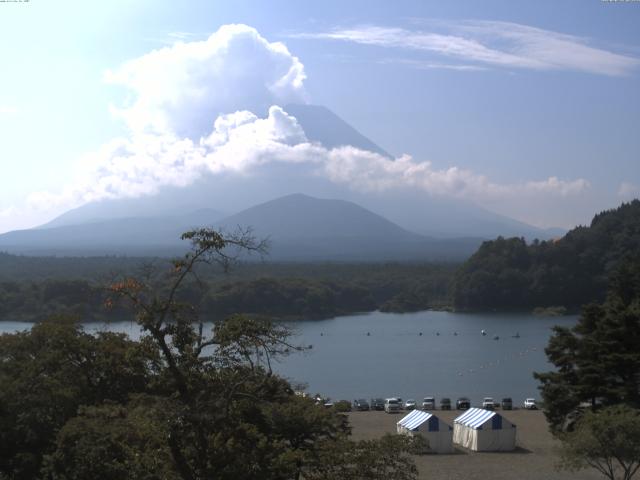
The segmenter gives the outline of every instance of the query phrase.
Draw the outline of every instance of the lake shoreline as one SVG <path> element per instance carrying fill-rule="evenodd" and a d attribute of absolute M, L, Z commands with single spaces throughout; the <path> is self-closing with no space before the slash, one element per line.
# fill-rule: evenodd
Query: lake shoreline
<path fill-rule="evenodd" d="M 396 311 L 391 311 L 378 309 L 362 311 L 339 311 L 324 315 L 316 315 L 310 314 L 306 316 L 292 315 L 283 316 L 252 313 L 241 313 L 253 317 L 260 317 L 280 322 L 323 321 L 343 317 L 378 313 L 393 314 L 414 314 L 430 312 L 446 312 L 460 314 L 494 314 L 503 315 L 507 314 L 522 315 L 534 315 L 538 317 L 568 317 L 578 315 L 580 310 L 567 309 L 562 313 L 553 312 L 555 307 L 543 308 L 539 307 L 522 309 L 493 309 L 487 310 L 477 309 L 457 309 L 452 306 L 447 305 L 443 306 L 436 306 L 418 310 Z M 101 318 L 94 317 L 81 321 L 82 324 L 100 324 L 127 321 L 135 321 L 135 317 L 120 317 L 113 319 L 107 317 Z M 14 322 L 32 324 L 40 323 L 46 320 L 41 318 L 15 318 L 7 319 L 0 319 L 0 323 L 7 322 Z M 204 322 L 215 322 L 223 320 L 227 317 L 209 315 Z"/>
<path fill-rule="evenodd" d="M 374 312 L 336 317 L 320 321 L 308 319 L 282 323 L 293 331 L 291 341 L 296 344 L 313 347 L 307 351 L 282 358 L 274 366 L 275 372 L 295 383 L 304 383 L 309 386 L 307 391 L 335 398 L 375 398 L 397 396 L 416 399 L 428 395 L 453 398 L 464 395 L 477 404 L 485 396 L 508 396 L 521 403 L 525 398 L 538 396 L 538 383 L 533 379 L 532 372 L 552 370 L 544 352 L 554 325 L 570 327 L 576 323 L 578 317 L 536 317 L 530 313 L 512 314 L 500 313 L 476 314 L 434 311 L 400 314 Z M 100 322 L 86 322 L 82 324 L 88 333 L 104 331 L 124 333 L 136 341 L 143 333 L 139 325 L 130 318 Z M 33 323 L 0 321 L 0 332 L 8 333 L 30 329 Z M 205 330 L 210 333 L 214 322 L 205 322 Z"/>

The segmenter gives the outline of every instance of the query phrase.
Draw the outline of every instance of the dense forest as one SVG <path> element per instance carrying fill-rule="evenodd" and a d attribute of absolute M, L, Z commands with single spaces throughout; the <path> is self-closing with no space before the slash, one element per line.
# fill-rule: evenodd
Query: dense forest
<path fill-rule="evenodd" d="M 575 311 L 585 303 L 604 300 L 609 275 L 627 258 L 640 253 L 640 201 L 634 200 L 615 209 L 603 212 L 595 216 L 590 225 L 577 227 L 558 240 L 527 243 L 521 238 L 506 239 L 501 237 L 493 241 L 484 242 L 477 252 L 456 272 L 452 295 L 456 309 L 517 309 L 539 307 L 563 306 Z"/>
<path fill-rule="evenodd" d="M 449 287 L 456 265 L 450 264 L 364 263 L 360 264 L 340 263 L 255 263 L 239 263 L 227 274 L 208 266 L 200 266 L 197 278 L 182 285 L 179 294 L 183 299 L 197 306 L 208 319 L 219 319 L 233 313 L 255 314 L 287 319 L 310 318 L 325 318 L 337 315 L 378 309 L 395 312 L 414 311 L 430 308 L 443 308 L 449 304 Z M 166 269 L 171 263 L 166 259 L 115 257 L 60 258 L 52 257 L 26 257 L 0 254 L 0 320 L 39 321 L 55 313 L 73 314 L 90 321 L 126 318 L 130 313 L 116 309 L 108 312 L 104 307 L 104 287 L 119 277 L 143 275 L 154 276 Z"/>
<path fill-rule="evenodd" d="M 255 261 L 238 263 L 228 274 L 204 265 L 198 268 L 195 279 L 181 286 L 180 296 L 198 307 L 207 318 L 218 319 L 233 313 L 264 315 L 282 319 L 320 318 L 378 309 L 389 312 L 403 312 L 454 307 L 459 310 L 520 309 L 563 307 L 575 312 L 585 303 L 604 300 L 609 275 L 626 257 L 640 254 L 640 201 L 636 200 L 596 215 L 589 226 L 577 227 L 558 240 L 526 242 L 523 238 L 500 238 L 483 243 L 477 252 L 462 265 L 447 263 L 356 263 L 322 262 L 308 263 Z M 121 318 L 128 313 L 117 310 L 107 312 L 104 308 L 104 287 L 117 277 L 140 276 L 153 277 L 171 265 L 167 258 L 119 257 L 28 257 L 0 253 L 0 320 L 39 321 L 54 313 L 73 314 L 90 321 Z"/>

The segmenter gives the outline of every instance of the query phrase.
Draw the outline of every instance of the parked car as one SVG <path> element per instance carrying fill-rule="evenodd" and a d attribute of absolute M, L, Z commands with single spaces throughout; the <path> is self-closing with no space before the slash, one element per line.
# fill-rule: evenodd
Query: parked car
<path fill-rule="evenodd" d="M 364 399 L 357 399 L 353 401 L 353 409 L 357 411 L 366 411 L 370 410 L 370 406 L 368 402 Z"/>
<path fill-rule="evenodd" d="M 468 398 L 464 397 L 459 397 L 456 403 L 456 406 L 457 410 L 466 410 L 470 408 L 470 401 Z"/>
<path fill-rule="evenodd" d="M 424 397 L 422 404 L 422 409 L 425 410 L 432 410 L 436 409 L 436 401 L 434 397 L 432 396 L 427 396 L 429 397 Z"/>
<path fill-rule="evenodd" d="M 440 402 L 440 409 L 443 410 L 451 410 L 451 402 L 450 398 L 445 398 L 447 397 L 443 398 L 442 398 Z"/>
<path fill-rule="evenodd" d="M 385 399 L 384 407 L 384 411 L 387 413 L 395 413 L 400 411 L 401 409 L 402 404 L 399 398 L 392 397 L 390 398 Z"/>
<path fill-rule="evenodd" d="M 536 410 L 537 408 L 536 400 L 533 398 L 526 398 L 524 402 L 524 407 L 525 409 Z"/>
<path fill-rule="evenodd" d="M 375 399 L 371 399 L 370 406 L 371 410 L 382 411 L 384 410 L 385 403 L 383 398 L 376 398 Z"/>
<path fill-rule="evenodd" d="M 482 408 L 488 410 L 494 410 L 494 401 L 493 397 L 485 397 L 483 400 L 482 404 Z"/>
<path fill-rule="evenodd" d="M 416 407 L 416 401 L 413 399 L 407 399 L 404 405 L 405 410 L 414 410 Z"/>
<path fill-rule="evenodd" d="M 513 403 L 511 398 L 509 397 L 504 397 L 506 398 L 502 398 L 501 404 L 501 408 L 504 410 L 512 410 L 513 406 Z"/>

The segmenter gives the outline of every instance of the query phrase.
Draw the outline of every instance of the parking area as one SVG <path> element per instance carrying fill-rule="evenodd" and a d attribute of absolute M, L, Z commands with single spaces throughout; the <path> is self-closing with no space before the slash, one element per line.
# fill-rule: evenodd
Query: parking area
<path fill-rule="evenodd" d="M 434 454 L 419 456 L 415 458 L 420 471 L 420 479 L 443 480 L 466 479 L 470 480 L 505 479 L 531 480 L 546 479 L 552 480 L 571 479 L 595 480 L 603 478 L 596 471 L 583 471 L 575 473 L 557 470 L 558 457 L 557 452 L 558 443 L 549 433 L 545 417 L 541 411 L 519 409 L 510 411 L 500 411 L 502 415 L 517 426 L 516 450 L 512 452 L 473 452 L 457 447 L 453 454 Z M 407 412 L 391 414 L 378 411 L 354 412 L 347 413 L 353 429 L 353 438 L 357 440 L 378 438 L 386 433 L 396 433 L 396 424 Z M 436 410 L 432 412 L 442 420 L 452 425 L 454 420 L 461 412 L 455 410 L 449 411 Z"/>

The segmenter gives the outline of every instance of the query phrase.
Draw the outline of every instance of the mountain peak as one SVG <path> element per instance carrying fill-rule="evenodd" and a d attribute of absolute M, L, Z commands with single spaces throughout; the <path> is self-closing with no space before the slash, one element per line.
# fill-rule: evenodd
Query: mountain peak
<path fill-rule="evenodd" d="M 284 107 L 285 111 L 296 118 L 309 140 L 321 143 L 325 148 L 330 149 L 345 146 L 351 146 L 376 153 L 389 158 L 394 157 L 358 131 L 329 109 L 323 106 L 306 104 L 289 104 Z"/>

